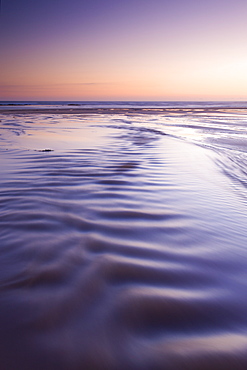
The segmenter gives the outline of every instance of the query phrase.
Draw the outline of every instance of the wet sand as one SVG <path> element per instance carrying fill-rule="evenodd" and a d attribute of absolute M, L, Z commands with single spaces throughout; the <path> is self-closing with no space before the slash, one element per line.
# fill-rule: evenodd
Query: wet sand
<path fill-rule="evenodd" d="M 232 182 L 219 165 L 218 152 L 165 134 L 159 126 L 152 127 L 152 116 L 147 123 L 143 114 L 136 122 L 122 115 L 92 114 L 83 115 L 77 111 L 70 115 L 54 114 L 54 110 L 39 112 L 23 111 L 17 113 L 2 114 L 1 119 L 0 241 L 0 316 L 1 338 L 0 343 L 1 365 L 4 369 L 34 369 L 63 370 L 96 369 L 119 370 L 126 369 L 209 370 L 213 369 L 240 370 L 247 368 L 247 297 L 246 204 L 240 182 Z"/>

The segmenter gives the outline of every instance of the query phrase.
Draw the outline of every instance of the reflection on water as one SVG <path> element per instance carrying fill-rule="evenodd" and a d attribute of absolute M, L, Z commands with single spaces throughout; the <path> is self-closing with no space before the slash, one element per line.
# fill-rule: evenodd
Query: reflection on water
<path fill-rule="evenodd" d="M 240 149 L 214 146 L 205 135 L 197 135 L 198 146 L 170 136 L 169 117 L 147 116 L 121 117 L 73 115 L 69 116 L 21 115 L 17 117 L 3 116 L 1 124 L 1 154 L 2 171 L 0 183 L 1 225 L 0 271 L 1 293 L 0 300 L 1 362 L 3 369 L 148 369 L 244 369 L 247 365 L 247 320 L 246 275 L 247 267 L 245 162 L 241 161 L 242 171 L 238 172 L 238 181 L 231 177 L 237 170 L 237 165 L 230 166 L 240 153 L 245 161 L 245 154 Z"/>

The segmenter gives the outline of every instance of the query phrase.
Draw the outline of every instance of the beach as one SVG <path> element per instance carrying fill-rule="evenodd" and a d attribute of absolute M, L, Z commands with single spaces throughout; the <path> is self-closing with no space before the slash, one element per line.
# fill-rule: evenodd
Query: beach
<path fill-rule="evenodd" d="M 70 106 L 36 106 L 30 107 L 2 106 L 0 110 L 1 176 L 0 182 L 1 222 L 0 245 L 0 284 L 1 366 L 5 369 L 44 369 L 51 370 L 105 369 L 110 370 L 133 369 L 201 370 L 218 369 L 245 369 L 247 365 L 247 248 L 247 154 L 247 107 L 243 105 L 199 106 L 114 106 L 83 107 L 75 104 Z"/>

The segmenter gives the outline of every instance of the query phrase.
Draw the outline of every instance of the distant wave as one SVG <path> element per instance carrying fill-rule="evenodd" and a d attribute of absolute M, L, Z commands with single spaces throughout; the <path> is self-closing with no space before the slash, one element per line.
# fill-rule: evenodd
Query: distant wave
<path fill-rule="evenodd" d="M 6 107 L 16 106 L 20 107 L 24 106 L 25 107 L 29 106 L 30 108 L 35 107 L 45 108 L 43 107 L 52 108 L 63 108 L 67 107 L 82 108 L 186 108 L 190 109 L 197 108 L 216 108 L 247 109 L 247 101 L 181 101 L 0 101 L 0 109 Z"/>

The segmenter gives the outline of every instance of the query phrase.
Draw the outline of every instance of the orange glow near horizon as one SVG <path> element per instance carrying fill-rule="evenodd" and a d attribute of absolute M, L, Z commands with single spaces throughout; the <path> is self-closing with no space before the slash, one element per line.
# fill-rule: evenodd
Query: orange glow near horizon
<path fill-rule="evenodd" d="M 147 0 L 133 2 L 127 1 L 123 4 L 116 4 L 111 0 L 104 1 L 104 8 L 99 1 L 96 7 L 73 0 L 70 5 L 62 0 L 59 12 L 54 4 L 50 7 L 48 2 L 34 6 L 20 17 L 8 3 L 2 10 L 1 36 L 2 46 L 0 56 L 1 63 L 0 78 L 0 100 L 166 100 L 234 100 L 247 99 L 247 52 L 244 46 L 247 35 L 247 28 L 245 17 L 247 5 L 240 0 L 228 3 L 228 7 L 224 7 L 225 3 L 221 0 L 216 3 L 211 0 L 205 5 L 192 0 L 185 2 L 175 0 L 173 4 L 159 0 L 154 0 L 151 5 Z M 50 17 L 44 12 L 50 10 Z"/>

